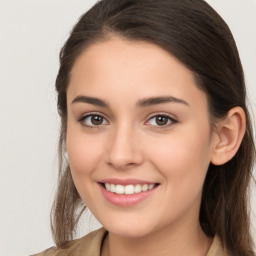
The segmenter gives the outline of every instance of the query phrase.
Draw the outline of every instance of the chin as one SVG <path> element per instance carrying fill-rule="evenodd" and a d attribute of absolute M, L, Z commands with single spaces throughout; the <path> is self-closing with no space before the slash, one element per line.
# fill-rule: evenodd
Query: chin
<path fill-rule="evenodd" d="M 138 225 L 138 223 L 136 224 L 127 223 L 121 222 L 123 223 L 117 223 L 117 222 L 113 224 L 108 224 L 104 225 L 103 223 L 103 227 L 111 233 L 117 236 L 125 237 L 136 238 L 143 237 L 149 234 L 153 231 L 152 229 L 152 225 L 148 224 L 142 224 Z"/>

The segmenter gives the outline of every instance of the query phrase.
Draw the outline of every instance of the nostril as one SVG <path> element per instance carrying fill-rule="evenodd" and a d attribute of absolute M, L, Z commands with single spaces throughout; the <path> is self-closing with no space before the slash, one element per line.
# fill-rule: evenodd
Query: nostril
<path fill-rule="evenodd" d="M 106 161 L 108 165 L 116 169 L 117 170 L 123 170 L 135 167 L 139 165 L 143 162 L 143 158 L 138 152 L 138 155 L 131 155 L 127 154 L 127 155 L 110 154 L 107 159 L 107 161 Z"/>

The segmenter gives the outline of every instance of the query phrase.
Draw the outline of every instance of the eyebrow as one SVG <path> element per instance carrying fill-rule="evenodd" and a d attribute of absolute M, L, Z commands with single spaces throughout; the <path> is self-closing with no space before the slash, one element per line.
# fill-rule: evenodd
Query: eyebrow
<path fill-rule="evenodd" d="M 185 101 L 181 99 L 171 96 L 160 96 L 158 97 L 152 97 L 141 99 L 136 103 L 136 106 L 141 107 L 146 107 L 150 106 L 155 105 L 166 103 L 179 103 L 188 106 L 190 105 Z M 109 107 L 109 104 L 105 101 L 101 99 L 93 97 L 82 95 L 78 95 L 72 102 L 72 104 L 77 103 L 86 103 L 101 107 Z"/>
<path fill-rule="evenodd" d="M 189 106 L 189 104 L 185 101 L 181 99 L 171 96 L 161 96 L 159 97 L 152 97 L 139 100 L 136 105 L 140 107 L 146 107 L 148 106 L 161 104 L 166 103 L 180 103 Z"/>
<path fill-rule="evenodd" d="M 110 105 L 107 102 L 98 98 L 92 97 L 81 95 L 80 95 L 73 99 L 72 104 L 77 103 L 86 103 L 91 104 L 97 106 L 103 107 L 107 107 Z"/>

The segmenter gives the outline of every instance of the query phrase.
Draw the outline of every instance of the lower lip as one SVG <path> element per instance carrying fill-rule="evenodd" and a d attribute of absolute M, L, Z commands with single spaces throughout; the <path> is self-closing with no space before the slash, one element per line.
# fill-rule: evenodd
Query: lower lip
<path fill-rule="evenodd" d="M 113 193 L 107 190 L 100 184 L 99 185 L 99 186 L 103 195 L 107 201 L 108 201 L 114 205 L 124 207 L 129 207 L 137 204 L 144 200 L 152 195 L 155 191 L 158 186 L 157 186 L 150 190 L 144 192 L 136 193 L 129 195 L 123 194 L 119 194 Z"/>

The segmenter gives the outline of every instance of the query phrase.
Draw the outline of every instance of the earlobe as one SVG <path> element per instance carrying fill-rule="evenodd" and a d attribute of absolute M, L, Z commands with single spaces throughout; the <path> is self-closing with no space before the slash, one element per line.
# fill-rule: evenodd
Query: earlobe
<path fill-rule="evenodd" d="M 242 141 L 245 131 L 246 123 L 246 119 L 244 110 L 240 107 L 235 107 L 230 110 L 227 115 L 225 119 L 217 123 L 216 135 L 216 139 L 214 143 L 211 158 L 211 163 L 215 165 L 220 165 L 224 164 L 233 158 L 238 150 Z"/>

